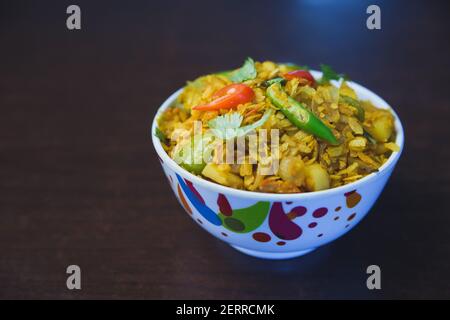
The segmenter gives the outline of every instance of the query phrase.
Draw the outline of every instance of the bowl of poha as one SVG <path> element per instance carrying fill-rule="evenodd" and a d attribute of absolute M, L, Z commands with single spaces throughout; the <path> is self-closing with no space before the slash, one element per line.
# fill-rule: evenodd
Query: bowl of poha
<path fill-rule="evenodd" d="M 313 71 L 306 67 L 287 63 L 255 62 L 249 57 L 240 68 L 199 77 L 174 93 L 161 105 L 152 123 L 152 141 L 172 189 L 180 203 L 193 220 L 210 233 L 244 253 L 261 258 L 278 259 L 290 258 L 302 255 L 341 236 L 352 228 L 368 213 L 387 182 L 401 154 L 403 147 L 403 129 L 399 118 L 390 106 L 373 92 L 337 73 L 328 66 L 321 64 L 321 71 Z"/>

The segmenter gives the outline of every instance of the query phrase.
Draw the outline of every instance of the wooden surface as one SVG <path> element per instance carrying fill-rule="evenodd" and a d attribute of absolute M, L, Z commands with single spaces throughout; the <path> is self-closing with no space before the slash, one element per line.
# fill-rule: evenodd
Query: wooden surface
<path fill-rule="evenodd" d="M 65 25 L 67 1 L 7 1 L 0 3 L 0 125 L 0 298 L 69 298 L 227 299 L 382 298 L 450 298 L 450 213 L 448 204 L 450 193 L 449 147 L 450 125 L 449 85 L 450 81 L 449 4 L 435 1 L 376 1 L 382 9 L 382 30 L 370 31 L 365 27 L 367 1 L 193 1 L 152 3 L 147 1 L 75 1 L 82 9 L 82 31 L 68 31 Z M 285 261 L 264 261 L 242 255 L 200 229 L 177 203 L 164 177 L 149 137 L 149 125 L 156 110 L 170 93 L 198 75 L 237 66 L 247 56 L 278 61 L 293 61 L 315 67 L 323 61 L 384 97 L 397 111 L 405 126 L 406 144 L 404 153 L 389 183 L 370 214 L 346 236 L 302 258 Z M 375 292 L 366 289 L 366 267 L 375 263 L 382 268 L 382 290 Z M 66 266 L 76 264 L 82 268 L 82 291 L 66 290 Z"/>

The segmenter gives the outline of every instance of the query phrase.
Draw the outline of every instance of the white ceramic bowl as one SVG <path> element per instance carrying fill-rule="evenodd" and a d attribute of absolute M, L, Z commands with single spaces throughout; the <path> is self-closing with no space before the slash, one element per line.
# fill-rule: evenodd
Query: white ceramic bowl
<path fill-rule="evenodd" d="M 327 190 L 315 192 L 294 194 L 278 194 L 243 191 L 220 185 L 200 178 L 183 169 L 167 155 L 154 133 L 157 125 L 156 120 L 159 114 L 173 103 L 182 89 L 175 92 L 161 105 L 152 123 L 152 140 L 166 176 L 176 197 L 192 219 L 208 232 L 241 252 L 260 258 L 275 259 L 293 258 L 307 253 L 343 235 L 356 225 L 369 211 L 379 196 L 390 176 L 402 152 L 404 143 L 404 134 L 401 122 L 397 115 L 383 99 L 369 90 L 353 82 L 348 83 L 355 90 L 360 99 L 369 100 L 378 107 L 390 109 L 394 116 L 397 135 L 396 142 L 401 150 L 392 154 L 386 163 L 381 166 L 378 171 L 350 184 Z M 219 214 L 219 203 L 227 199 L 232 211 Z M 313 70 L 313 74 L 317 79 L 322 73 Z"/>

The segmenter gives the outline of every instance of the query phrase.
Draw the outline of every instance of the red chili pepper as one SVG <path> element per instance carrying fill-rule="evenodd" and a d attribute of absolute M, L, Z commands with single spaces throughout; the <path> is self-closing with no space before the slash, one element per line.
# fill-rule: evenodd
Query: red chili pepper
<path fill-rule="evenodd" d="M 196 106 L 191 109 L 196 110 L 211 110 L 228 109 L 233 108 L 239 105 L 252 101 L 255 95 L 254 91 L 248 86 L 244 84 L 231 84 L 215 92 L 212 96 L 214 100 L 207 104 L 203 105 Z"/>
<path fill-rule="evenodd" d="M 283 77 L 288 80 L 290 80 L 296 78 L 301 79 L 305 79 L 309 81 L 311 85 L 315 85 L 315 80 L 314 78 L 309 71 L 303 70 L 295 70 L 284 74 Z"/>

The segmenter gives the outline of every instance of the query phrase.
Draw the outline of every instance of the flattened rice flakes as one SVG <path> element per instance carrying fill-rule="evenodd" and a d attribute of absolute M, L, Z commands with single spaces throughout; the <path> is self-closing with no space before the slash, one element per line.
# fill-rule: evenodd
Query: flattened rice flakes
<path fill-rule="evenodd" d="M 389 110 L 379 109 L 369 101 L 361 101 L 348 83 L 344 81 L 338 86 L 327 83 L 311 83 L 303 79 L 291 79 L 284 82 L 284 88 L 288 95 L 300 102 L 323 122 L 332 132 L 338 141 L 338 145 L 333 145 L 297 127 L 266 97 L 267 81 L 282 76 L 293 69 L 286 65 L 267 61 L 254 63 L 256 78 L 241 82 L 253 90 L 254 94 L 252 101 L 227 109 L 201 111 L 191 109 L 196 106 L 209 103 L 215 99 L 214 94 L 219 90 L 231 84 L 231 80 L 224 74 L 214 74 L 203 76 L 187 84 L 174 105 L 166 110 L 158 120 L 159 130 L 168 138 L 163 147 L 172 159 L 177 146 L 187 138 L 180 138 L 180 131 L 188 132 L 188 136 L 194 136 L 194 121 L 201 121 L 204 133 L 209 127 L 209 121 L 219 116 L 236 112 L 240 114 L 242 119 L 240 127 L 257 122 L 270 109 L 274 111 L 263 125 L 256 129 L 279 130 L 279 147 L 278 152 L 280 165 L 275 173 L 268 175 L 261 174 L 263 167 L 270 165 L 267 158 L 256 157 L 255 163 L 249 163 L 249 147 L 241 158 L 246 159 L 245 163 L 229 165 L 208 165 L 201 171 L 194 173 L 203 178 L 225 185 L 245 190 L 278 193 L 293 193 L 315 191 L 321 186 L 332 188 L 353 182 L 377 170 L 388 159 L 392 152 L 396 152 L 400 149 L 395 143 L 394 117 Z M 275 158 L 270 156 L 270 132 L 264 150 L 272 163 Z M 247 135 L 245 144 L 251 144 Z"/>

